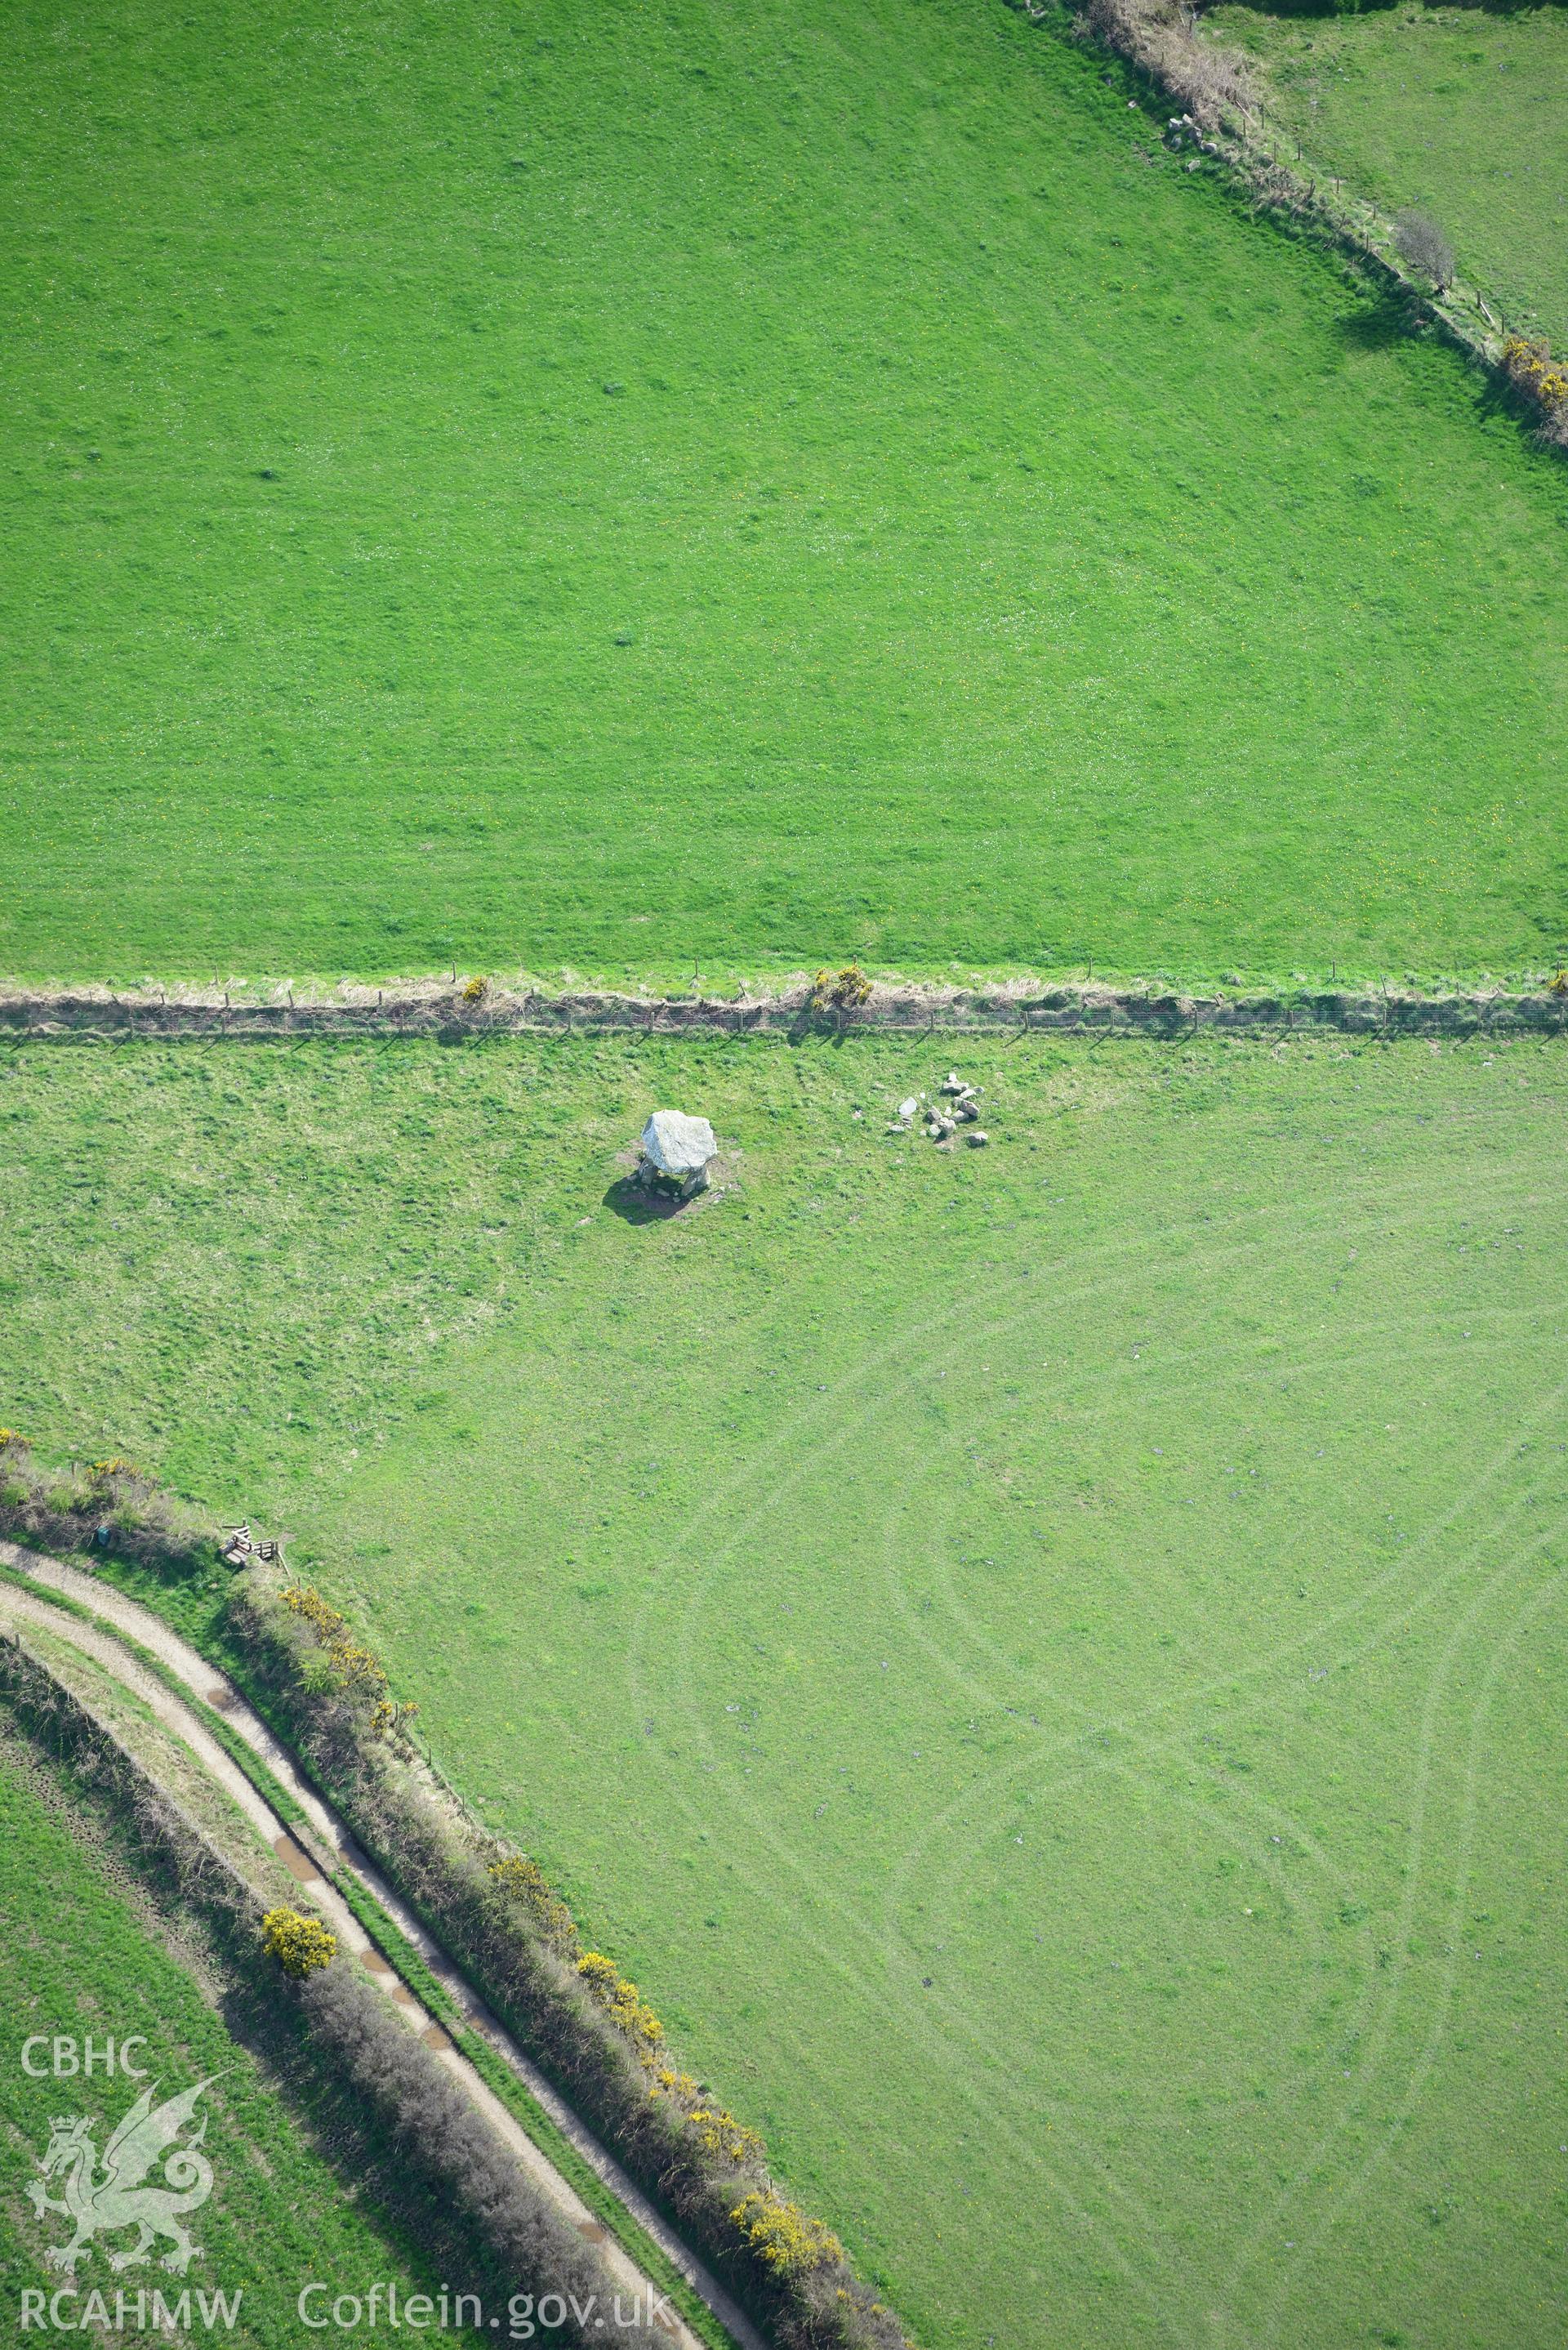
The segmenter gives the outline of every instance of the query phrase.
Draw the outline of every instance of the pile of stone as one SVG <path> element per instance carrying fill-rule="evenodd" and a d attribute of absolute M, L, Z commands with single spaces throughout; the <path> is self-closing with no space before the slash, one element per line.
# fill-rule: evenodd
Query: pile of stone
<path fill-rule="evenodd" d="M 934 1099 L 922 1092 L 900 1101 L 895 1118 L 887 1129 L 889 1134 L 907 1134 L 918 1119 L 929 1138 L 940 1147 L 949 1145 L 961 1128 L 965 1142 L 971 1148 L 986 1147 L 991 1138 L 980 1125 L 981 1107 L 978 1097 L 981 1089 L 950 1071 Z"/>
<path fill-rule="evenodd" d="M 1168 119 L 1166 137 L 1168 145 L 1179 153 L 1186 147 L 1210 156 L 1218 156 L 1220 151 L 1217 143 L 1204 134 L 1200 126 L 1189 112 Z"/>

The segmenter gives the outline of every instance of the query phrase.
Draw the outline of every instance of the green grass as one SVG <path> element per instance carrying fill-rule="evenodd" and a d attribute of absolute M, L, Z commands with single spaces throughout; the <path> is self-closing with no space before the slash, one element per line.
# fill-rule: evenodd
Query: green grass
<path fill-rule="evenodd" d="M 1554 2324 L 1563 1915 L 1554 1844 L 1564 1790 L 1557 1698 L 1565 1656 L 1562 1121 L 1568 1071 L 1554 1046 L 1199 1042 L 1189 1048 L 859 1039 L 842 1048 L 696 1042 L 13 1048 L 0 1088 L 30 1180 L 5 1198 L 5 1417 L 63 1446 L 82 1420 L 166 1443 L 192 1490 L 307 1535 L 318 1578 L 379 1648 L 471 1800 L 542 1857 L 701 2071 L 768 2133 L 791 2185 L 841 2229 L 925 2341 L 1325 2349 L 1401 2335 L 1428 2350 L 1518 2350 Z M 707 1107 L 736 1153 L 737 1190 L 675 1221 L 638 1225 L 616 1211 L 613 1153 L 659 1098 Z M 985 1153 L 883 1137 L 884 1106 L 957 1063 L 989 1087 Z M 411 1300 L 388 1247 L 392 1212 L 435 1243 L 431 1288 Z M 201 1164 L 228 1170 L 223 1195 L 187 1220 L 153 1208 Z M 235 1433 L 228 1380 L 250 1379 L 257 1426 Z M 288 1298 L 310 1301 L 294 1361 Z M 197 1630 L 216 1592 L 178 1602 Z"/>
<path fill-rule="evenodd" d="M 1563 164 L 1568 147 L 1568 15 L 1556 5 L 1503 10 L 1405 5 L 1345 16 L 1282 18 L 1226 2 L 1207 16 L 1217 37 L 1246 47 L 1265 67 L 1272 112 L 1299 136 L 1316 172 L 1334 173 L 1390 213 L 1410 206 L 1437 217 L 1453 240 L 1464 278 L 1480 286 L 1516 329 L 1568 341 L 1568 196 Z"/>
<path fill-rule="evenodd" d="M 521 2125 L 702 2339 L 722 2350 L 731 2338 L 659 2247 L 650 2240 L 508 2064 L 468 2022 L 442 1984 L 377 1900 L 351 1871 L 337 1866 L 330 1880 L 376 1947 L 425 2009 L 445 2026 L 456 2044 Z M 285 1824 L 309 1829 L 308 1814 L 223 1715 L 202 1700 L 159 1656 L 64 1592 L 49 1592 L 50 1602 L 68 1617 L 100 1625 L 191 1711 Z M 38 1587 L 26 1574 L 0 1564 L 0 1583 L 37 1594 Z M 62 1644 L 67 1660 L 80 1663 L 76 1651 Z M 224 1645 L 218 1639 L 209 1639 L 209 1656 Z M 119 1701 L 141 1710 L 119 1690 Z"/>
<path fill-rule="evenodd" d="M 480 967 L 719 980 L 858 951 L 882 966 L 1267 972 L 1531 967 L 1564 945 L 1564 860 L 1554 809 L 1568 725 L 1561 571 L 1568 484 L 1450 354 L 1403 339 L 1334 269 L 1181 168 L 1091 56 L 990 0 L 647 0 L 419 11 L 399 0 L 175 14 L 99 0 L 69 19 L 33 4 L 12 12 L 4 62 L 5 705 L 0 727 L 0 970 L 36 977 Z"/>
<path fill-rule="evenodd" d="M 41 2251 L 70 2232 L 57 2215 L 39 2224 L 21 2191 L 57 2114 L 84 2112 L 95 2117 L 99 2149 L 142 2085 L 98 2071 L 92 2078 L 30 2078 L 20 2067 L 22 2040 L 36 2032 L 102 2041 L 140 2034 L 148 2043 L 136 2058 L 168 2096 L 215 2075 L 202 2106 L 210 2116 L 204 2150 L 214 2169 L 214 2190 L 190 2225 L 203 2254 L 178 2282 L 154 2266 L 113 2276 L 105 2255 L 131 2241 L 116 2237 L 99 2246 L 76 2280 L 83 2299 L 64 2308 L 73 2324 L 96 2287 L 113 2316 L 115 2290 L 161 2289 L 171 2302 L 184 2289 L 242 2295 L 240 2321 L 223 2337 L 242 2345 L 294 2345 L 300 2337 L 295 2296 L 312 2279 L 350 2293 L 395 2278 L 401 2294 L 441 2289 L 420 2251 L 381 2223 L 364 2200 L 348 2191 L 247 2048 L 234 2041 L 188 1971 L 129 1900 L 105 1855 L 67 1825 L 68 1814 L 44 1799 L 44 1783 L 8 1749 L 0 1753 L 0 1911 L 8 1922 L 0 1952 L 0 1997 L 7 2020 L 5 2119 L 6 2183 L 0 2203 L 0 2289 L 10 2323 L 20 2325 L 22 2290 L 53 2292 L 69 2281 L 46 2269 Z"/>

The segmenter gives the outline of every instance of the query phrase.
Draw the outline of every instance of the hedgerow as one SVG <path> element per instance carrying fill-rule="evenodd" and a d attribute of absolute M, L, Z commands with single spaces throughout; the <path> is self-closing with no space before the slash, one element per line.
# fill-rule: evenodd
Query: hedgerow
<path fill-rule="evenodd" d="M 1259 91 L 1250 61 L 1242 52 L 1199 36 L 1199 12 L 1178 0 L 1079 0 L 1074 26 L 1078 36 L 1118 56 L 1187 110 L 1168 124 L 1168 138 L 1178 149 L 1192 145 L 1232 172 L 1261 207 L 1313 230 L 1376 276 L 1387 276 L 1391 260 L 1373 224 L 1331 200 L 1314 174 L 1310 179 L 1272 152 Z M 1393 253 L 1429 283 L 1438 303 L 1417 304 L 1411 316 L 1439 326 L 1469 357 L 1503 376 L 1536 413 L 1542 441 L 1568 449 L 1568 372 L 1545 344 L 1512 335 L 1500 345 L 1442 304 L 1454 276 L 1455 257 L 1445 233 L 1426 216 L 1407 211 L 1392 226 Z M 1042 0 L 1007 0 L 1036 23 L 1051 16 Z M 1498 322 L 1480 306 L 1490 326 Z"/>
<path fill-rule="evenodd" d="M 1544 435 L 1560 446 L 1568 446 L 1568 361 L 1554 358 L 1547 341 L 1513 335 L 1503 345 L 1503 365 L 1512 382 L 1537 403 L 1545 416 Z"/>
<path fill-rule="evenodd" d="M 350 1642 L 345 1619 L 316 1595 L 253 1569 L 237 1577 L 229 1596 L 226 1627 L 250 1665 L 253 1686 L 378 1865 L 463 1968 L 510 2031 L 785 2350 L 907 2350 L 898 2318 L 852 2271 L 837 2237 L 794 2205 L 770 2174 L 763 2141 L 669 2057 L 663 2024 L 609 1957 L 584 1947 L 572 1913 L 531 1857 L 509 1850 L 432 1783 L 396 1719 L 387 1721 L 384 1675 L 329 1669 L 333 1653 Z"/>
<path fill-rule="evenodd" d="M 647 2329 L 619 2318 L 613 2281 L 597 2254 L 544 2196 L 430 2051 L 358 1970 L 335 1960 L 336 1936 L 286 1908 L 265 1911 L 254 1889 L 172 1796 L 158 1786 L 112 1728 L 16 1639 L 0 1640 L 0 1700 L 44 1752 L 68 1763 L 113 1818 L 135 1862 L 152 1872 L 165 1903 L 171 1898 L 213 1934 L 226 1960 L 265 2009 L 282 2003 L 306 2020 L 316 2062 L 325 2055 L 383 2133 L 396 2142 L 401 2169 L 447 2213 L 456 2211 L 491 2266 L 493 2278 L 509 2292 L 524 2283 L 566 2299 L 567 2316 L 551 2337 L 585 2350 L 587 2345 L 647 2344 Z M 590 2332 L 569 2316 L 573 2301 L 595 2312 Z M 309 1950 L 311 1962 L 302 1969 L 288 1960 Z"/>
<path fill-rule="evenodd" d="M 902 2350 L 907 2337 L 892 2312 L 853 2273 L 837 2239 L 822 2223 L 800 2218 L 824 2257 L 780 2263 L 779 2241 L 757 2222 L 763 2210 L 798 2211 L 771 2178 L 763 2141 L 667 2056 L 663 2024 L 608 1958 L 583 1948 L 573 1914 L 532 1859 L 506 1849 L 417 1778 L 407 1728 L 415 1707 L 394 1700 L 380 1661 L 350 1636 L 347 1618 L 309 1585 L 282 1583 L 256 1568 L 235 1578 L 225 1619 L 300 1750 L 368 1848 L 463 1965 L 509 2027 L 787 2350 Z M 26 1437 L 0 1430 L 0 1533 L 55 1551 L 105 1550 L 170 1573 L 206 1566 L 222 1544 L 217 1531 L 182 1519 L 151 1478 L 117 1456 L 60 1479 L 37 1474 Z"/>
<path fill-rule="evenodd" d="M 590 2333 L 567 2327 L 568 2338 L 598 2344 L 647 2344 L 646 2328 L 620 2319 L 615 2291 L 598 2257 L 566 2220 L 532 2189 L 514 2156 L 494 2135 L 478 2125 L 472 2105 L 424 2046 L 398 2019 L 386 2000 L 344 1966 L 331 1966 L 306 1978 L 298 1987 L 299 2003 L 316 2033 L 331 2045 L 398 2141 L 444 2192 L 455 2192 L 482 2220 L 486 2241 L 511 2275 L 541 2282 L 545 2290 L 597 2311 Z"/>
<path fill-rule="evenodd" d="M 26 1434 L 0 1428 L 0 1535 L 53 1552 L 84 1552 L 115 1555 L 168 1575 L 187 1574 L 211 1565 L 217 1547 L 217 1533 L 189 1517 L 162 1492 L 156 1478 L 118 1453 L 92 1462 L 74 1462 L 64 1471 L 40 1468 Z"/>

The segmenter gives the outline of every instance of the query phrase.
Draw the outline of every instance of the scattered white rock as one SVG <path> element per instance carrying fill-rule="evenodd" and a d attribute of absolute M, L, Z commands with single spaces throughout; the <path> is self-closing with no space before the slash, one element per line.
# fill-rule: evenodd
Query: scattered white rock
<path fill-rule="evenodd" d="M 975 1128 L 967 1134 L 965 1139 L 971 1148 L 980 1148 L 988 1145 L 990 1138 L 984 1130 Z"/>
<path fill-rule="evenodd" d="M 898 1106 L 898 1118 L 906 1123 L 889 1125 L 888 1135 L 909 1131 L 909 1122 L 919 1117 L 925 1133 L 938 1149 L 950 1149 L 959 1127 L 973 1128 L 981 1114 L 979 1095 L 981 1089 L 950 1069 L 937 1089 L 940 1099 L 934 1101 L 923 1093 L 906 1097 Z M 985 1134 L 970 1131 L 962 1138 L 971 1145 L 982 1145 L 990 1139 Z"/>

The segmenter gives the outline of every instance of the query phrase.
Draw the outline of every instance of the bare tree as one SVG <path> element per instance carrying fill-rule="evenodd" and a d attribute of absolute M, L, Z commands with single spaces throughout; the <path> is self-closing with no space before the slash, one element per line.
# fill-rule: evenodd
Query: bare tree
<path fill-rule="evenodd" d="M 1455 254 L 1444 231 L 1428 216 L 1412 209 L 1399 213 L 1395 227 L 1395 242 L 1399 254 L 1408 265 L 1428 277 L 1439 294 L 1452 282 L 1455 267 Z"/>

